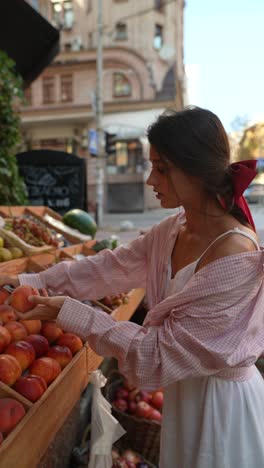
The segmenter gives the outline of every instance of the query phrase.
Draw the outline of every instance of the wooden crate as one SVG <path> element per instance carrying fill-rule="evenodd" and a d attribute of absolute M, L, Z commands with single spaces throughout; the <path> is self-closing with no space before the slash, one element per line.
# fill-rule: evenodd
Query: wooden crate
<path fill-rule="evenodd" d="M 34 257 L 21 257 L 23 258 L 11 260 L 7 262 L 4 262 L 0 263 L 0 275 L 15 275 L 23 273 L 37 273 L 43 270 L 44 268 L 33 260 Z"/>
<path fill-rule="evenodd" d="M 30 406 L 26 406 L 27 413 L 16 427 L 3 442 L 0 448 L 0 468 L 13 468 L 16 466 L 23 468 L 36 467 L 41 458 L 44 454 L 55 435 L 79 399 L 89 380 L 89 376 L 87 372 L 87 355 L 86 346 L 84 346 L 64 369 L 43 395 L 40 400 Z M 8 392 L 12 397 L 16 394 L 15 398 L 21 400 L 21 396 L 6 386 L 4 396 L 7 396 Z"/>
<path fill-rule="evenodd" d="M 95 255 L 96 253 L 92 248 L 92 247 L 96 242 L 96 240 L 90 240 L 92 241 L 87 241 L 81 244 L 74 245 L 66 247 L 65 246 L 62 250 L 73 257 L 79 254 L 86 256 Z"/>
<path fill-rule="evenodd" d="M 44 219 L 44 215 L 47 214 L 57 220 L 61 221 L 62 217 L 57 213 L 48 207 L 44 206 L 0 206 L 0 216 L 7 218 L 19 216 L 26 214 L 34 216 L 36 218 L 51 229 L 56 231 L 64 236 L 66 240 L 67 240 L 72 244 L 76 244 L 80 243 L 80 238 L 73 235 L 51 225 L 48 221 Z"/>

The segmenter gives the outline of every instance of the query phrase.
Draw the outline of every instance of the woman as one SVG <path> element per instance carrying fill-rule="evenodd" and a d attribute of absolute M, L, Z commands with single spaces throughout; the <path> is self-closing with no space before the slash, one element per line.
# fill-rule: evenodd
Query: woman
<path fill-rule="evenodd" d="M 198 108 L 189 108 L 181 112 L 165 112 L 148 130 L 152 169 L 147 182 L 153 189 L 163 208 L 182 208 L 180 213 L 169 217 L 127 246 L 103 252 L 78 262 L 64 262 L 38 274 L 1 278 L 1 284 L 18 282 L 46 288 L 53 297 L 31 297 L 36 306 L 33 311 L 24 314 L 22 318 L 56 319 L 62 329 L 81 335 L 99 355 L 117 357 L 120 369 L 134 385 L 149 390 L 164 387 L 164 400 L 160 463 L 160 468 L 248 468 L 264 466 L 264 383 L 254 364 L 263 348 L 264 295 L 263 280 L 263 253 L 258 244 L 253 221 L 242 194 L 255 175 L 255 163 L 250 161 L 230 166 L 228 140 L 220 120 L 211 112 Z M 109 294 L 115 294 L 137 287 L 145 287 L 150 310 L 142 326 L 129 322 L 117 322 L 111 317 L 75 300 L 96 299 Z"/>

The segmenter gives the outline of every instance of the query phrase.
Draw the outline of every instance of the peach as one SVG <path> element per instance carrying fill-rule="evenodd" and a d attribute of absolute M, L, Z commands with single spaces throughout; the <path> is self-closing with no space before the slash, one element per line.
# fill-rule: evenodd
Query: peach
<path fill-rule="evenodd" d="M 16 321 L 10 321 L 5 324 L 5 327 L 9 332 L 11 336 L 11 341 L 16 341 L 23 340 L 27 335 L 27 331 L 25 327 L 20 323 Z"/>
<path fill-rule="evenodd" d="M 62 370 L 71 360 L 72 358 L 72 353 L 70 349 L 68 347 L 55 345 L 55 346 L 50 347 L 46 355 L 48 357 L 50 357 L 54 359 L 60 364 Z"/>
<path fill-rule="evenodd" d="M 4 382 L 7 385 L 12 386 L 15 382 L 21 375 L 22 374 L 22 370 L 20 365 L 16 358 L 10 355 L 6 354 L 2 354 L 1 356 L 0 354 L 0 381 Z"/>
<path fill-rule="evenodd" d="M 42 324 L 41 320 L 35 319 L 33 320 L 19 320 L 19 321 L 26 329 L 29 335 L 34 334 L 39 334 L 42 326 Z"/>
<path fill-rule="evenodd" d="M 59 327 L 57 326 L 55 321 L 46 321 L 48 322 L 44 322 L 41 329 L 41 334 L 47 339 L 49 343 L 53 343 L 53 342 L 57 341 L 60 336 L 63 335 L 63 330 Z"/>
<path fill-rule="evenodd" d="M 47 339 L 44 336 L 36 334 L 33 334 L 26 337 L 25 340 L 26 341 L 31 344 L 34 348 L 35 349 L 36 357 L 37 358 L 44 356 L 47 352 L 49 348 L 49 344 Z"/>
<path fill-rule="evenodd" d="M 29 369 L 30 374 L 38 375 L 42 377 L 43 377 L 47 384 L 48 385 L 60 374 L 61 370 L 61 368 L 59 364 L 55 359 L 48 357 L 41 357 L 33 362 Z"/>
<path fill-rule="evenodd" d="M 25 341 L 19 341 L 17 342 L 13 342 L 9 344 L 5 351 L 5 354 L 11 355 L 15 357 L 19 363 L 23 372 L 26 369 L 31 365 L 34 360 L 36 356 L 34 347 L 29 342 Z"/>
<path fill-rule="evenodd" d="M 2 304 L 4 305 L 0 305 L 0 318 L 4 324 L 10 321 L 15 321 L 17 317 L 13 308 L 7 304 Z"/>
<path fill-rule="evenodd" d="M 31 286 L 27 285 L 22 285 L 20 286 L 19 286 L 13 291 L 11 295 L 10 302 L 11 306 L 16 310 L 23 313 L 27 312 L 35 307 L 35 304 L 32 303 L 28 301 L 28 297 L 32 295 L 39 295 L 39 291 Z"/>
<path fill-rule="evenodd" d="M 45 380 L 42 376 L 29 374 L 28 375 L 20 377 L 17 381 L 13 387 L 15 391 L 22 395 L 33 403 L 38 400 L 47 389 L 47 385 Z"/>
<path fill-rule="evenodd" d="M 2 398 L 0 401 L 0 431 L 5 435 L 9 434 L 12 430 L 19 422 L 23 418 L 25 414 L 25 410 L 22 404 L 16 400 L 12 398 Z"/>
<path fill-rule="evenodd" d="M 71 351 L 74 356 L 83 346 L 83 343 L 80 337 L 74 334 L 70 333 L 66 333 L 59 337 L 57 344 L 60 346 L 67 346 Z"/>
<path fill-rule="evenodd" d="M 1 287 L 0 288 L 0 305 L 4 304 L 4 303 L 7 299 L 9 296 L 9 292 L 5 289 Z"/>
<path fill-rule="evenodd" d="M 7 346 L 8 346 L 11 341 L 11 336 L 9 332 L 4 326 L 0 326 L 0 353 L 2 353 Z"/>

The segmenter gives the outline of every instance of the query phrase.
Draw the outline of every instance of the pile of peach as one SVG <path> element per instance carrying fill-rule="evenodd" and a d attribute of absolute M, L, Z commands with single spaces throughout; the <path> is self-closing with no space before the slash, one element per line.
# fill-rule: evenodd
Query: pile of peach
<path fill-rule="evenodd" d="M 9 293 L 4 289 L 0 287 L 0 381 L 9 386 L 29 400 L 34 403 L 41 397 L 48 387 L 56 378 L 70 361 L 75 354 L 82 348 L 83 343 L 79 336 L 69 333 L 65 333 L 62 329 L 57 326 L 55 321 L 45 322 L 38 320 L 17 320 L 16 314 L 14 309 L 22 311 L 28 310 L 34 306 L 27 301 L 27 296 L 39 293 L 28 286 L 19 286 L 11 295 L 10 305 L 5 302 L 8 300 Z M 7 411 L 2 399 L 0 401 L 0 432 L 6 434 L 10 431 L 1 430 L 1 421 L 5 419 L 1 411 Z M 12 409 L 12 405 L 8 401 L 8 408 Z M 23 412 L 20 405 L 19 415 Z"/>
<path fill-rule="evenodd" d="M 163 390 L 161 389 L 150 393 L 136 388 L 131 387 L 127 381 L 125 380 L 123 385 L 118 388 L 115 393 L 112 403 L 118 410 L 135 416 L 139 418 L 147 419 L 158 422 L 162 422 L 162 414 L 161 414 L 163 403 Z"/>

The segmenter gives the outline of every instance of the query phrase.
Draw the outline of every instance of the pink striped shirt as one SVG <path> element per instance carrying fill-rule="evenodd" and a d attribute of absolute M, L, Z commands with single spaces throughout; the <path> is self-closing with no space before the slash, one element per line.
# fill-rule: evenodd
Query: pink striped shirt
<path fill-rule="evenodd" d="M 70 296 L 65 302 L 58 316 L 57 322 L 64 330 L 76 333 L 86 340 L 96 353 L 105 357 L 114 357 L 118 359 L 119 367 L 129 380 L 137 386 L 150 390 L 165 386 L 182 379 L 212 375 L 237 381 L 249 378 L 254 363 L 263 350 L 264 331 L 263 250 L 238 254 L 221 258 L 209 264 L 193 275 L 181 292 L 163 299 L 167 281 L 168 264 L 182 219 L 181 215 L 173 215 L 154 227 L 149 231 L 126 246 L 121 246 L 114 251 L 106 250 L 96 255 L 77 262 L 63 262 L 39 274 L 20 275 L 20 282 L 30 284 L 36 287 L 46 287 L 51 295 L 61 294 Z M 118 322 L 108 315 L 80 302 L 85 299 L 98 299 L 107 295 L 115 294 L 139 287 L 145 287 L 150 310 L 142 326 L 129 322 Z"/>

